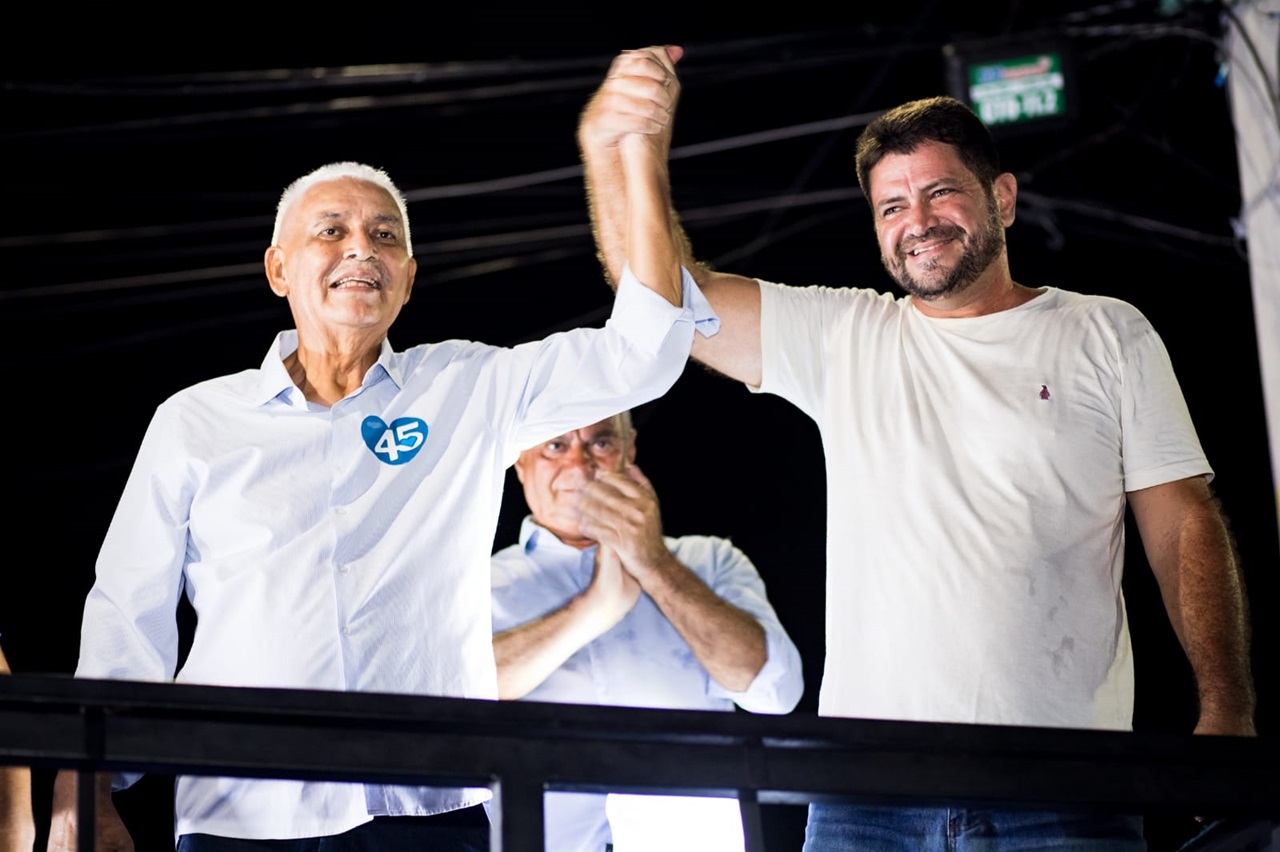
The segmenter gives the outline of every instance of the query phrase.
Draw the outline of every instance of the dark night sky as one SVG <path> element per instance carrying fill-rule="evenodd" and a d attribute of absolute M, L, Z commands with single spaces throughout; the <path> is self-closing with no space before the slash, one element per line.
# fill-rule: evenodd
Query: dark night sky
<path fill-rule="evenodd" d="M 11 31 L 32 37 L 5 58 L 4 128 L 10 220 L 1 239 L 0 329 L 11 344 L 7 428 L 10 555 L 0 605 L 5 650 L 16 669 L 65 674 L 74 668 L 80 610 L 100 543 L 150 413 L 163 398 L 194 381 L 255 366 L 289 314 L 266 288 L 260 265 L 276 197 L 286 182 L 324 162 L 355 158 L 385 168 L 409 194 L 420 273 L 415 297 L 390 335 L 396 346 L 456 336 L 505 345 L 604 318 L 609 298 L 592 251 L 579 176 L 526 177 L 576 166 L 575 117 L 618 49 L 665 41 L 686 45 L 676 149 L 881 110 L 911 98 L 946 93 L 943 44 L 966 38 L 1053 36 L 1075 56 L 1078 115 L 1068 126 L 1000 139 L 1006 167 L 1020 180 L 1019 220 L 1008 233 L 1013 274 L 1021 282 L 1116 296 L 1138 305 L 1165 338 L 1238 539 L 1255 619 L 1255 661 L 1263 735 L 1276 731 L 1275 629 L 1268 612 L 1277 592 L 1278 541 L 1245 251 L 1230 230 L 1240 206 L 1232 125 L 1218 74 L 1220 21 L 1213 4 L 1117 4 L 1107 13 L 1082 3 L 998 4 L 904 3 L 836 23 L 798 3 L 759 19 L 727 18 L 707 4 L 684 3 L 681 21 L 664 22 L 637 8 L 615 9 L 632 22 L 603 25 L 597 6 L 552 12 L 485 2 L 450 12 L 397 6 L 342 10 L 293 22 L 310 34 L 262 26 L 244 10 L 195 8 L 196 21 L 133 20 L 99 6 L 69 7 L 75 20 L 48 50 L 50 22 L 33 9 Z M 667 532 L 728 535 L 755 560 L 806 661 L 805 713 L 814 710 L 822 660 L 824 477 L 822 451 L 812 422 L 777 398 L 759 396 L 693 365 L 668 396 L 638 411 L 639 460 L 661 495 Z M 698 256 L 723 268 L 793 284 L 891 286 L 880 267 L 866 204 L 855 194 L 851 148 L 859 126 L 685 156 L 672 163 L 673 190 Z M 1125 580 L 1138 672 L 1138 728 L 1189 730 L 1194 711 L 1189 677 L 1133 534 Z M 496 543 L 511 542 L 524 507 L 512 476 Z M 504 185 L 428 190 L 520 176 Z"/>

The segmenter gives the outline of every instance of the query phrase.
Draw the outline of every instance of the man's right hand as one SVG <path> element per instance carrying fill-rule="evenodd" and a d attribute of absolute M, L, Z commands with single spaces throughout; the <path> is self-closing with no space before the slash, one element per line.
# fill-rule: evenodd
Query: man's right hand
<path fill-rule="evenodd" d="M 77 852 L 77 799 L 78 773 L 70 770 L 60 770 L 57 775 L 54 786 L 51 818 L 47 852 Z M 112 801 L 111 790 L 111 775 L 104 773 L 96 775 L 95 849 L 99 852 L 134 852 L 134 844 Z"/>
<path fill-rule="evenodd" d="M 625 569 L 617 552 L 604 544 L 599 544 L 596 551 L 593 578 L 582 594 L 583 602 L 591 606 L 602 632 L 617 624 L 637 604 L 641 591 L 640 583 Z"/>
<path fill-rule="evenodd" d="M 538 686 L 577 651 L 614 626 L 633 608 L 640 595 L 639 583 L 626 572 L 616 552 L 604 546 L 597 548 L 592 579 L 586 588 L 562 607 L 543 616 L 494 635 L 494 651 L 497 668 L 499 697 L 505 701 L 522 698 Z"/>

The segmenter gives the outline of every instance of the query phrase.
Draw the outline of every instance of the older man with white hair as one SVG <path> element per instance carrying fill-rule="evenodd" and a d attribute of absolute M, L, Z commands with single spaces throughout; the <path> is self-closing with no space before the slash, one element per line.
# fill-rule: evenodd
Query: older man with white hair
<path fill-rule="evenodd" d="M 279 334 L 258 368 L 196 384 L 159 405 L 101 551 L 85 610 L 78 677 L 496 698 L 496 679 L 489 620 L 489 554 L 505 471 L 523 448 L 660 395 L 677 379 L 688 356 L 696 321 L 714 321 L 679 262 L 663 193 L 664 146 L 635 133 L 621 146 L 637 201 L 629 241 L 629 270 L 605 329 L 579 329 L 509 349 L 457 340 L 394 351 L 386 334 L 411 295 L 416 269 L 403 197 L 384 172 L 355 162 L 328 164 L 293 183 L 283 194 L 264 269 L 272 291 L 288 301 L 296 328 Z M 488 849 L 487 790 L 183 776 L 175 789 L 178 849 L 196 852 L 259 848 L 348 850 L 365 848 Z M 60 777 L 50 847 L 74 844 L 73 777 Z M 189 656 L 179 672 L 175 606 L 184 591 L 199 617 Z M 102 836 L 121 848 L 130 844 L 102 786 Z M 653 119 L 637 113 L 637 130 Z"/>
<path fill-rule="evenodd" d="M 754 713 L 781 714 L 794 710 L 804 690 L 801 656 L 769 602 L 763 580 L 749 558 L 728 539 L 706 535 L 664 536 L 656 490 L 636 465 L 636 434 L 629 411 L 561 435 L 523 451 L 514 465 L 530 511 L 522 525 L 518 542 L 495 553 L 492 561 L 494 642 L 500 698 L 564 703 L 731 712 L 737 707 Z M 552 792 L 544 800 L 545 852 L 598 852 L 658 848 L 668 852 L 742 852 L 746 843 L 737 799 Z"/>

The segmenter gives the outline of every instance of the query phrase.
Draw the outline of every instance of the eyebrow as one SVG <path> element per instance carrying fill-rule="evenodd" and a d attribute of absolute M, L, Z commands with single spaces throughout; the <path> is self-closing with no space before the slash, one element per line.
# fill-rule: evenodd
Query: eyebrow
<path fill-rule="evenodd" d="M 950 176 L 946 176 L 934 180 L 920 188 L 920 193 L 927 193 L 932 191 L 944 184 L 955 183 L 959 183 L 958 179 Z M 886 204 L 907 200 L 907 194 L 900 194 L 892 196 L 878 199 L 874 203 L 877 208 Z"/>
<path fill-rule="evenodd" d="M 350 211 L 344 210 L 328 211 L 320 213 L 314 221 L 312 225 L 319 225 L 329 221 L 340 220 L 344 220 L 350 217 Z M 402 222 L 398 215 L 388 214 L 380 214 L 372 217 L 372 221 L 377 224 L 390 224 L 400 227 Z"/>

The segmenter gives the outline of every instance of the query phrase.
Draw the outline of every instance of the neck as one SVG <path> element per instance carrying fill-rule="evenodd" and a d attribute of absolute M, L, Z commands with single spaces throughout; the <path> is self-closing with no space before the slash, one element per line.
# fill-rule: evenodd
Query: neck
<path fill-rule="evenodd" d="M 559 541 L 568 546 L 580 550 L 584 550 L 597 544 L 596 540 L 586 537 L 575 531 L 571 532 L 555 528 L 542 522 L 534 516 L 534 522 L 555 536 Z"/>
<path fill-rule="evenodd" d="M 299 347 L 283 360 L 291 379 L 309 402 L 330 407 L 358 388 L 369 369 L 377 360 L 381 352 L 381 340 L 356 346 L 317 346 L 299 336 Z"/>
<path fill-rule="evenodd" d="M 1011 309 L 1027 302 L 1044 292 L 1043 288 L 1037 289 L 1029 288 L 1015 282 L 1010 275 L 1006 257 L 1002 254 L 976 279 L 968 286 L 957 292 L 936 300 L 927 301 L 913 295 L 911 304 L 924 315 L 937 318 L 963 318 L 987 315 Z"/>
<path fill-rule="evenodd" d="M 570 537 L 557 535 L 562 543 L 579 550 L 584 550 L 594 546 L 599 542 L 592 539 L 580 536 Z"/>

